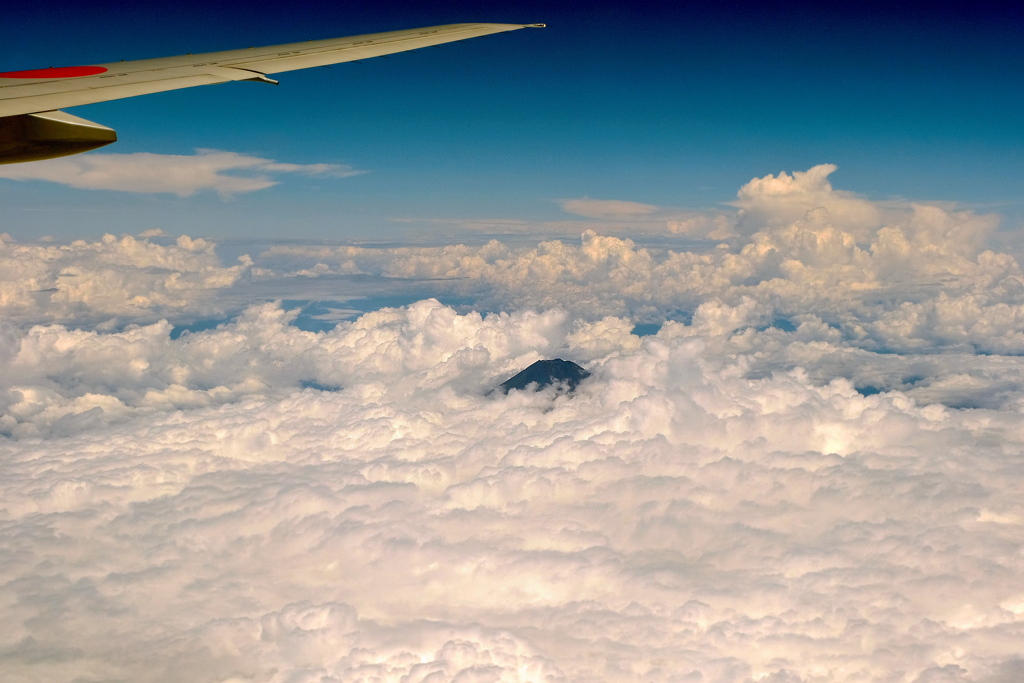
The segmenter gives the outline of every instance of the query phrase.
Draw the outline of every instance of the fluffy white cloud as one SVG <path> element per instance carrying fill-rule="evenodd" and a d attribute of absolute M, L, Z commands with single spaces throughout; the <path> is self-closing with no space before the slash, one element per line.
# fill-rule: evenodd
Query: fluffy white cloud
<path fill-rule="evenodd" d="M 899 390 L 865 397 L 845 378 L 822 383 L 800 370 L 750 378 L 751 364 L 786 332 L 765 330 L 747 355 L 726 352 L 736 338 L 670 323 L 656 337 L 636 338 L 624 320 L 575 321 L 565 314 L 461 315 L 433 301 L 378 312 L 319 335 L 296 330 L 275 305 L 252 309 L 235 324 L 170 340 L 166 324 L 104 335 L 49 326 L 6 336 L 7 363 L 22 401 L 4 408 L 25 429 L 70 435 L 2 443 L 0 605 L 0 657 L 7 679 L 172 681 L 477 680 L 737 681 L 994 680 L 1013 672 L 1024 627 L 1024 573 L 1020 572 L 1021 475 L 1014 463 L 1024 452 L 1019 402 L 994 409 L 959 410 L 920 404 Z M 557 354 L 578 359 L 594 373 L 572 397 L 545 392 L 486 397 L 485 392 L 519 366 Z M 88 401 L 61 426 L 42 413 L 71 399 Z M 299 390 L 302 378 L 341 385 L 340 391 Z M 725 329 L 725 312 L 706 313 L 702 326 Z M 859 350 L 862 365 L 888 359 Z"/>
<path fill-rule="evenodd" d="M 148 239 L 106 237 L 101 243 L 19 244 L 9 239 L 0 244 L 0 309 L 9 319 L 28 322 L 101 320 L 149 322 L 168 315 L 175 319 L 223 313 L 260 298 L 326 298 L 340 302 L 366 291 L 357 278 L 371 276 L 384 291 L 417 281 L 429 293 L 455 295 L 485 310 L 562 309 L 591 321 L 610 315 L 646 322 L 707 316 L 715 307 L 747 312 L 736 328 L 764 326 L 782 318 L 791 323 L 836 327 L 848 342 L 871 350 L 979 349 L 989 352 L 1024 352 L 1024 274 L 1012 255 L 983 249 L 997 222 L 996 217 L 922 204 L 909 204 L 898 210 L 887 207 L 889 222 L 857 237 L 863 226 L 854 220 L 854 228 L 818 206 L 793 222 L 780 222 L 790 209 L 763 218 L 756 233 L 715 248 L 672 250 L 587 231 L 580 242 L 546 241 L 534 246 L 515 246 L 494 240 L 482 246 L 459 245 L 399 248 L 280 246 L 233 267 L 220 264 L 212 243 L 182 237 L 176 245 L 162 246 Z M 820 187 L 829 168 L 818 167 L 781 183 Z M 768 178 L 751 181 L 745 188 L 767 184 Z M 822 199 L 829 205 L 837 190 Z"/>
<path fill-rule="evenodd" d="M 240 153 L 200 149 L 193 155 L 172 155 L 148 153 L 118 154 L 95 153 L 0 167 L 0 178 L 19 180 L 41 180 L 63 184 L 79 189 L 108 190 L 141 193 L 168 193 L 186 197 L 202 191 L 213 191 L 224 197 L 265 189 L 278 183 L 276 175 L 293 173 L 333 177 L 346 177 L 363 172 L 346 165 L 332 164 L 289 164 Z"/>
<path fill-rule="evenodd" d="M 947 207 L 875 205 L 877 224 L 854 198 L 827 187 L 828 167 L 752 182 L 742 192 L 744 237 L 715 248 L 686 251 L 588 233 L 581 241 L 402 248 L 280 246 L 234 267 L 222 266 L 211 243 L 183 238 L 172 246 L 131 237 L 68 245 L 3 243 L 5 320 L 0 329 L 0 670 L 11 681 L 602 681 L 1011 683 L 1024 673 L 1024 572 L 1021 565 L 1024 434 L 1024 275 L 1012 256 L 985 248 L 997 219 Z M 317 334 L 293 326 L 296 313 L 271 302 L 249 307 L 230 323 L 175 338 L 163 316 L 228 309 L 231 302 L 311 292 L 340 301 L 371 275 L 379 282 L 415 282 L 471 302 L 456 309 L 431 300 L 372 312 Z M 573 395 L 487 393 L 533 360 L 558 356 L 581 362 L 593 373 Z M 631 334 L 635 321 L 666 321 L 655 337 Z M 94 327 L 88 320 L 147 321 L 147 325 Z"/>
<path fill-rule="evenodd" d="M 804 217 L 808 211 L 820 210 L 859 238 L 867 234 L 870 230 L 882 226 L 882 213 L 878 205 L 853 193 L 834 189 L 827 177 L 838 169 L 834 164 L 821 164 L 803 172 L 798 171 L 790 175 L 784 172 L 752 180 L 741 188 L 734 203 L 740 210 L 740 226 L 747 226 L 751 233 L 764 225 L 782 225 L 794 222 Z"/>
<path fill-rule="evenodd" d="M 160 315 L 217 313 L 222 309 L 214 294 L 248 278 L 252 263 L 248 256 L 241 257 L 237 266 L 224 267 L 215 253 L 215 243 L 183 236 L 167 246 L 128 236 L 105 235 L 99 242 L 76 241 L 66 245 L 21 243 L 0 235 L 0 313 L 9 321 L 74 321 L 79 324 L 93 324 L 104 321 L 115 325 L 118 320 L 151 319 Z"/>
<path fill-rule="evenodd" d="M 792 322 L 837 327 L 851 343 L 874 349 L 976 348 L 996 352 L 1024 353 L 1024 274 L 1013 256 L 981 249 L 998 218 L 926 205 L 912 205 L 898 214 L 898 221 L 875 230 L 865 243 L 824 212 L 812 211 L 796 222 L 767 226 L 733 247 L 724 243 L 713 249 L 682 251 L 640 246 L 632 240 L 586 233 L 578 244 L 547 240 L 534 247 L 512 247 L 496 240 L 482 246 L 459 245 L 392 249 L 353 247 L 275 247 L 263 255 L 268 263 L 318 262 L 319 272 L 437 280 L 436 288 L 474 299 L 478 305 L 494 310 L 561 307 L 589 320 L 611 315 L 646 321 L 705 316 L 718 307 L 747 311 L 732 328 L 765 325 L 780 317 Z"/>

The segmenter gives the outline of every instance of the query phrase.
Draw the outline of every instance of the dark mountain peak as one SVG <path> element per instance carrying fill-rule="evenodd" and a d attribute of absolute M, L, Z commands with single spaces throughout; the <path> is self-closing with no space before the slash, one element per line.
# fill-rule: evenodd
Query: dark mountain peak
<path fill-rule="evenodd" d="M 511 389 L 525 390 L 531 385 L 535 385 L 534 390 L 538 390 L 552 384 L 564 384 L 571 394 L 582 380 L 588 377 L 591 373 L 575 363 L 561 359 L 537 361 L 502 384 L 497 388 L 506 395 Z"/>

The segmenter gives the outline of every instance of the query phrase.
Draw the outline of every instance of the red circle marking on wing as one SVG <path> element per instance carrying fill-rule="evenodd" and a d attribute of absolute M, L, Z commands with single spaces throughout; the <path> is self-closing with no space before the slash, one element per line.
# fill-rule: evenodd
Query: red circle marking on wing
<path fill-rule="evenodd" d="M 73 66 L 71 67 L 65 67 L 19 71 L 0 73 L 0 78 L 21 79 L 46 79 L 71 78 L 89 76 L 100 74 L 109 70 L 105 68 L 97 66 Z"/>

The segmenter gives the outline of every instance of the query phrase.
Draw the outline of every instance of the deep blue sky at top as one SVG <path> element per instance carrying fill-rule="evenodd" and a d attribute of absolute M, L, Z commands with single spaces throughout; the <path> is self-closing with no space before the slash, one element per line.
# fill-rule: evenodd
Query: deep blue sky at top
<path fill-rule="evenodd" d="M 160 227 L 172 233 L 345 238 L 396 229 L 389 219 L 499 217 L 546 220 L 563 216 L 554 200 L 584 196 L 699 209 L 728 201 L 749 178 L 830 162 L 840 165 L 833 184 L 871 196 L 960 201 L 1020 217 L 1024 185 L 1024 21 L 1014 4 L 852 4 L 840 9 L 805 3 L 746 3 L 538 2 L 281 2 L 82 2 L 15 3 L 0 22 L 0 71 L 175 55 L 467 21 L 549 23 L 548 29 L 519 31 L 356 64 L 282 74 L 280 87 L 246 83 L 192 89 L 76 108 L 73 113 L 117 128 L 121 142 L 105 151 L 187 154 L 197 147 L 230 150 L 296 163 L 347 163 L 371 173 L 346 179 L 284 178 L 280 186 L 224 202 L 210 194 L 187 198 L 142 196 L 0 180 L 0 228 L 23 238 L 44 233 L 85 235 Z"/>

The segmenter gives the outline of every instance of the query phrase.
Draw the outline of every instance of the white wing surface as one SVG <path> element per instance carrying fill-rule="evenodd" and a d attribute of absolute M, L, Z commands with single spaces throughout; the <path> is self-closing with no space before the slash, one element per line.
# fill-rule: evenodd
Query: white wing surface
<path fill-rule="evenodd" d="M 265 75 L 364 59 L 538 25 L 492 24 L 479 23 L 446 25 L 333 39 L 192 55 L 75 67 L 0 73 L 0 117 L 30 114 L 182 88 L 243 80 L 261 80 L 275 82 Z"/>
<path fill-rule="evenodd" d="M 445 25 L 351 37 L 156 59 L 0 73 L 0 164 L 27 162 L 81 153 L 115 142 L 118 137 L 112 129 L 58 110 L 65 108 L 196 86 L 246 80 L 276 83 L 268 74 L 359 60 L 502 32 L 543 25 L 477 23 Z"/>

